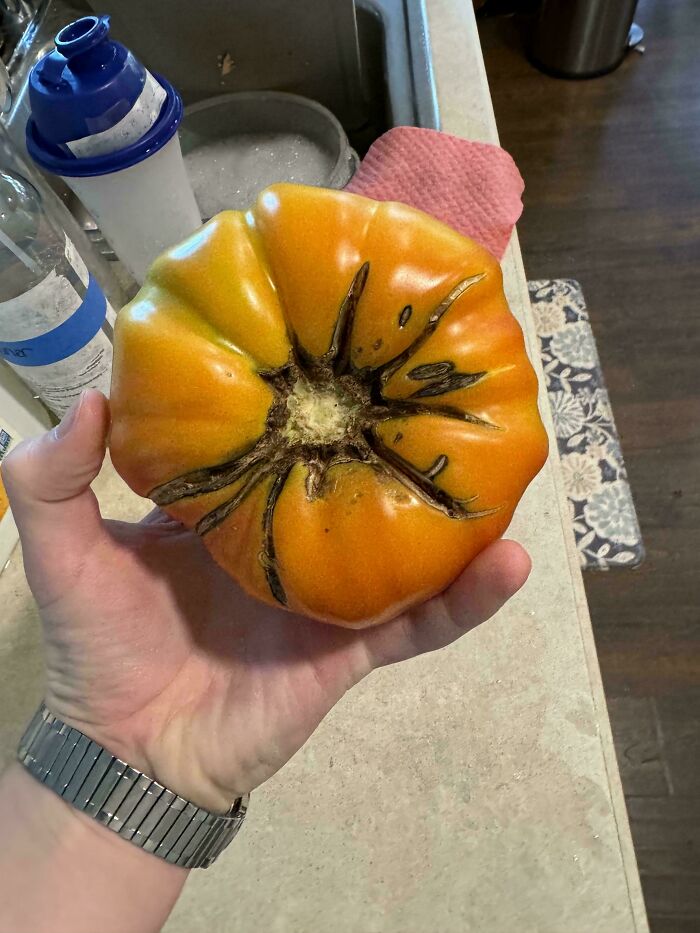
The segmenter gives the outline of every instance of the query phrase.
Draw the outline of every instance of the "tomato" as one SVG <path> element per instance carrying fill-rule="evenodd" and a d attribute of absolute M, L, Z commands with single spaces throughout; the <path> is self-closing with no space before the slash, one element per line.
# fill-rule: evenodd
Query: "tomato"
<path fill-rule="evenodd" d="M 499 264 L 486 250 L 428 216 L 402 204 L 378 202 L 349 193 L 278 184 L 264 191 L 250 212 L 223 212 L 155 262 L 139 295 L 119 313 L 115 334 L 110 448 L 114 466 L 133 489 L 200 534 L 213 557 L 247 591 L 262 600 L 328 622 L 356 628 L 377 624 L 443 590 L 480 551 L 505 532 L 520 497 L 547 457 L 547 441 L 537 408 L 537 379 L 526 355 L 522 333 L 505 300 Z"/>

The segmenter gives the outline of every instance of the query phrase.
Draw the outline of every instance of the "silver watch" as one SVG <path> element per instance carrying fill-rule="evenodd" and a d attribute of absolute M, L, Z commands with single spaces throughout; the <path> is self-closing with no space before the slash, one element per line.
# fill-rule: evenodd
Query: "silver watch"
<path fill-rule="evenodd" d="M 225 815 L 212 813 L 186 800 L 122 761 L 78 730 L 60 721 L 42 704 L 23 735 L 18 750 L 18 759 L 32 775 L 79 810 L 91 816 L 115 833 L 146 851 L 184 868 L 209 867 L 232 840 L 242 825 L 248 805 L 248 795 L 237 799 Z"/>

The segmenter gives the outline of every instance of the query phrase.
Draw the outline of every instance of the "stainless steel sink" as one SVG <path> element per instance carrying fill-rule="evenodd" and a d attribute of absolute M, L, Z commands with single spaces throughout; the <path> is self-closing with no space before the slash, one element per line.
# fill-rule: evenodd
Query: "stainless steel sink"
<path fill-rule="evenodd" d="M 33 62 L 51 48 L 54 33 L 70 20 L 93 9 L 112 14 L 114 35 L 129 44 L 151 70 L 162 71 L 180 88 L 186 103 L 233 90 L 279 89 L 307 95 L 325 104 L 335 113 L 360 151 L 390 126 L 407 125 L 439 128 L 439 115 L 432 72 L 427 21 L 423 0 L 356 0 L 354 14 L 350 0 L 351 17 L 337 15 L 338 0 L 316 0 L 324 9 L 327 4 L 335 11 L 323 28 L 341 30 L 351 34 L 349 43 L 345 36 L 321 35 L 299 37 L 305 24 L 299 22 L 299 35 L 289 34 L 288 24 L 275 15 L 275 7 L 309 10 L 314 4 L 290 4 L 285 0 L 253 0 L 247 5 L 258 10 L 258 22 L 266 22 L 265 35 L 244 34 L 250 64 L 232 62 L 233 67 L 224 75 L 220 60 L 240 39 L 246 3 L 236 3 L 236 17 L 226 14 L 230 36 L 218 29 L 216 44 L 192 43 L 180 37 L 188 35 L 188 21 L 178 22 L 177 10 L 189 9 L 189 20 L 202 18 L 202 6 L 231 11 L 225 0 L 206 0 L 195 5 L 188 0 L 115 0 L 100 2 L 50 0 L 39 4 L 37 14 L 25 23 L 25 32 L 8 63 L 15 101 L 5 121 L 13 136 L 20 138 L 27 117 L 26 76 Z M 167 7 L 170 26 L 153 31 L 147 28 Z M 269 63 L 284 58 L 287 63 L 283 71 Z M 332 39 L 336 47 L 327 50 Z M 313 42 L 319 50 L 313 55 Z M 279 44 L 284 34 L 286 45 Z"/>
<path fill-rule="evenodd" d="M 304 4 L 291 4 L 286 0 L 237 0 L 234 17 L 226 0 L 125 0 L 35 0 L 32 16 L 32 0 L 23 0 L 23 32 L 14 36 L 12 49 L 3 48 L 3 58 L 9 69 L 13 95 L 12 109 L 2 118 L 15 143 L 24 149 L 24 130 L 28 116 L 27 74 L 34 62 L 52 48 L 54 34 L 64 25 L 87 12 L 111 13 L 113 35 L 128 45 L 150 70 L 166 74 L 180 90 L 186 104 L 233 90 L 285 90 L 316 99 L 333 111 L 345 128 L 352 146 L 362 156 L 374 139 L 392 126 L 405 125 L 439 128 L 440 122 L 432 70 L 427 18 L 423 0 L 304 0 Z M 90 234 L 91 220 L 58 178 L 50 181 Z M 95 245 L 107 256 L 110 250 L 93 228 Z"/>

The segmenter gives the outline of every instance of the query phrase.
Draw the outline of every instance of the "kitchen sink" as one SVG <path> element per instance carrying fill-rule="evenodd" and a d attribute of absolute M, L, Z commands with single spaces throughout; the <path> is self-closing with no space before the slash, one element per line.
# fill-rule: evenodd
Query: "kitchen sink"
<path fill-rule="evenodd" d="M 15 143 L 24 151 L 24 131 L 29 113 L 27 77 L 33 63 L 53 47 L 53 36 L 62 26 L 84 14 L 110 12 L 113 36 L 131 48 L 150 70 L 164 73 L 179 89 L 186 104 L 232 91 L 276 89 L 312 97 L 333 111 L 345 129 L 352 146 L 361 156 L 376 138 L 392 126 L 407 125 L 439 129 L 440 121 L 431 63 L 427 18 L 423 0 L 314 0 L 305 0 L 305 4 L 291 4 L 286 0 L 237 0 L 235 18 L 224 0 L 174 0 L 113 0 L 103 3 L 81 0 L 46 0 L 36 3 L 33 17 L 26 19 L 24 30 L 12 48 L 3 47 L 3 58 L 9 70 L 13 101 L 2 120 Z M 112 258 L 94 223 L 60 179 L 49 179 L 104 255 Z"/>

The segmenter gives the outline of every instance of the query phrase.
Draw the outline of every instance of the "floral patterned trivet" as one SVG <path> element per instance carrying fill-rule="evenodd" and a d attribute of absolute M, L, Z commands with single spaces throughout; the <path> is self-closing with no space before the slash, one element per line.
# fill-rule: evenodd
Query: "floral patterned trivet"
<path fill-rule="evenodd" d="M 539 335 L 542 360 L 575 537 L 582 568 L 604 570 L 614 567 L 636 567 L 644 560 L 645 552 L 615 424 L 581 288 L 577 281 L 568 279 L 530 281 L 528 285 L 536 329 Z"/>

